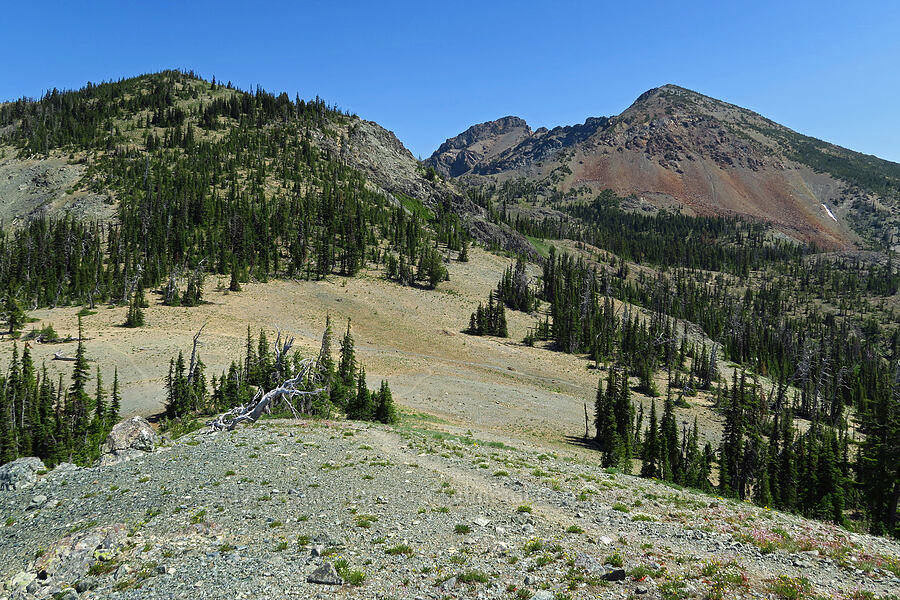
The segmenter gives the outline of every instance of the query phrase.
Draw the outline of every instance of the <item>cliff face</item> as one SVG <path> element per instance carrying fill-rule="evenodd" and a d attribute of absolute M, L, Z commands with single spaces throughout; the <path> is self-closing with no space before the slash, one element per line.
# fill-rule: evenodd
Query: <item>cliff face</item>
<path fill-rule="evenodd" d="M 621 195 L 635 195 L 660 206 L 675 207 L 699 214 L 735 215 L 764 220 L 791 237 L 833 248 L 849 248 L 860 240 L 858 232 L 877 238 L 897 227 L 896 199 L 900 194 L 900 165 L 866 156 L 801 135 L 747 110 L 671 85 L 647 91 L 621 114 L 610 118 L 590 118 L 580 125 L 532 131 L 521 119 L 507 118 L 475 126 L 444 143 L 427 162 L 438 171 L 458 178 L 466 186 L 523 178 L 544 194 L 589 194 L 609 187 Z M 880 230 L 860 221 L 861 208 L 867 204 L 880 204 L 883 212 Z"/>

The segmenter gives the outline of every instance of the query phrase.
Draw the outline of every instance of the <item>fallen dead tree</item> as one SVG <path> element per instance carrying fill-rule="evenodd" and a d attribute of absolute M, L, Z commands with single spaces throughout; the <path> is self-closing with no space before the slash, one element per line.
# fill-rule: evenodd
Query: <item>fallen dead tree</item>
<path fill-rule="evenodd" d="M 312 409 L 312 401 L 327 390 L 321 385 L 320 360 L 313 358 L 309 358 L 301 361 L 296 375 L 284 381 L 273 389 L 265 393 L 260 389 L 249 403 L 237 406 L 207 422 L 211 431 L 233 430 L 240 422 L 256 422 L 262 415 L 270 413 L 283 402 L 289 409 L 294 418 L 299 418 L 306 414 L 310 414 Z M 284 359 L 293 344 L 294 338 L 288 338 L 282 343 L 280 333 L 274 351 L 279 374 L 285 363 Z"/>

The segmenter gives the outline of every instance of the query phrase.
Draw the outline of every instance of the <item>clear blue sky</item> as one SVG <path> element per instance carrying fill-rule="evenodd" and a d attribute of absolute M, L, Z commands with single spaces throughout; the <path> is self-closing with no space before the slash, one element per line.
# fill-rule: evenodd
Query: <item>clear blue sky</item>
<path fill-rule="evenodd" d="M 502 2 L 455 0 L 451 2 L 192 2 L 86 2 L 7 2 L 0 13 L 0 99 L 35 96 L 52 87 L 66 88 L 168 68 L 190 69 L 247 88 L 259 84 L 272 91 L 320 97 L 392 129 L 415 154 L 426 158 L 443 140 L 473 124 L 510 114 L 522 116 L 534 127 L 584 122 L 585 117 L 618 114 L 646 89 L 671 82 L 754 110 L 798 131 L 900 163 L 900 1 L 760 0 L 754 2 L 645 0 L 634 2 Z"/>

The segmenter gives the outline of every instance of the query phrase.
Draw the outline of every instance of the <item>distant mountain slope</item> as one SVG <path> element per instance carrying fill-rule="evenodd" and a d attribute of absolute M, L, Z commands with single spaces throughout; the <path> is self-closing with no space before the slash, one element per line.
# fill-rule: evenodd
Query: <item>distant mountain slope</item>
<path fill-rule="evenodd" d="M 456 177 L 467 187 L 525 181 L 540 199 L 580 198 L 608 188 L 621 195 L 634 195 L 661 207 L 680 207 L 698 214 L 737 215 L 766 220 L 793 238 L 832 248 L 848 248 L 860 243 L 860 236 L 882 244 L 898 231 L 897 199 L 900 195 L 900 165 L 855 152 L 796 133 L 753 112 L 670 84 L 644 93 L 620 115 L 609 118 L 590 118 L 580 125 L 532 131 L 522 120 L 512 116 L 475 126 L 445 142 L 426 162 L 443 174 Z"/>

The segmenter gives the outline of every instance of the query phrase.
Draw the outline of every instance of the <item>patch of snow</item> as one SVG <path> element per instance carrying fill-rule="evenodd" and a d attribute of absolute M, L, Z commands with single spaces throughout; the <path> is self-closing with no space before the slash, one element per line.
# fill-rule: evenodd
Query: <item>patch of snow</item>
<path fill-rule="evenodd" d="M 837 220 L 835 216 L 829 208 L 823 203 L 821 204 L 829 216 L 836 222 L 837 222 Z"/>

